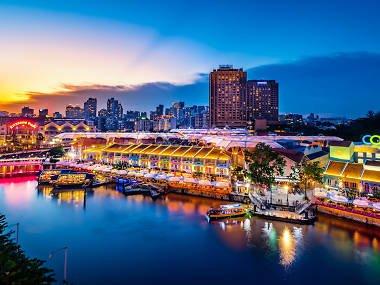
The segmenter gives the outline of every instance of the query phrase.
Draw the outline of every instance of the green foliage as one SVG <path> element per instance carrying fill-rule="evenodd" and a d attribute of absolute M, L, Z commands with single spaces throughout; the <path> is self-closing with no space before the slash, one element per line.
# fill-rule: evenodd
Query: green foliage
<path fill-rule="evenodd" d="M 239 166 L 232 166 L 231 169 L 231 176 L 233 181 L 244 181 L 245 173 L 243 167 Z"/>
<path fill-rule="evenodd" d="M 61 157 L 65 154 L 65 152 L 62 146 L 56 146 L 58 147 L 54 147 L 49 150 L 49 154 L 50 156 Z"/>
<path fill-rule="evenodd" d="M 336 135 L 341 137 L 347 140 L 357 141 L 361 140 L 363 135 L 368 134 L 380 134 L 380 112 L 376 113 L 372 111 L 368 111 L 367 117 L 354 120 L 346 125 L 341 125 L 337 126 L 336 130 L 326 132 L 327 135 Z"/>
<path fill-rule="evenodd" d="M 51 284 L 55 281 L 54 279 L 52 270 L 46 268 L 43 261 L 33 258 L 32 259 L 27 257 L 24 252 L 11 238 L 11 232 L 7 231 L 7 224 L 4 215 L 0 215 L 0 284 Z"/>
<path fill-rule="evenodd" d="M 292 167 L 292 172 L 290 178 L 299 185 L 302 185 L 305 191 L 305 197 L 306 195 L 306 190 L 308 186 L 312 183 L 323 183 L 323 174 L 324 170 L 320 165 L 318 162 L 310 162 L 306 160 L 302 160 L 301 163 L 298 164 L 294 167 Z"/>
<path fill-rule="evenodd" d="M 284 174 L 285 161 L 282 157 L 269 146 L 264 143 L 258 143 L 253 151 L 245 151 L 245 161 L 247 165 L 247 175 L 250 180 L 254 183 L 261 185 L 266 185 L 270 189 L 272 184 L 274 184 L 276 176 L 280 176 Z"/>

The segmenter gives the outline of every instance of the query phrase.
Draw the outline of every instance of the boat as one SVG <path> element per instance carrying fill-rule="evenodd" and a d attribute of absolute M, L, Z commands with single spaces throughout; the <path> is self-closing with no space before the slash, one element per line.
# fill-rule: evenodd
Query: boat
<path fill-rule="evenodd" d="M 51 184 L 51 180 L 52 181 L 57 178 L 59 174 L 64 173 L 70 173 L 73 171 L 66 169 L 54 169 L 50 170 L 44 170 L 40 172 L 38 179 L 38 184 L 42 185 L 45 184 Z"/>
<path fill-rule="evenodd" d="M 63 173 L 59 174 L 56 180 L 51 181 L 51 185 L 52 184 L 54 188 L 74 188 L 81 187 L 79 188 L 91 187 L 94 181 L 94 175 L 88 173 L 74 172 L 72 173 Z"/>
<path fill-rule="evenodd" d="M 206 216 L 207 216 L 209 220 L 232 218 L 245 216 L 248 212 L 248 211 L 247 207 L 243 206 L 240 204 L 228 204 L 226 205 L 222 205 L 218 208 L 212 208 L 207 212 Z"/>

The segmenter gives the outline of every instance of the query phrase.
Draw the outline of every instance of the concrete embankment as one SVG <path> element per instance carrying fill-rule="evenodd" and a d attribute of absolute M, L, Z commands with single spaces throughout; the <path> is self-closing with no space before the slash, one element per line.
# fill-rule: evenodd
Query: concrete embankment
<path fill-rule="evenodd" d="M 335 216 L 346 219 L 351 220 L 369 225 L 380 227 L 380 216 L 371 215 L 367 215 L 356 212 L 350 210 L 346 210 L 343 208 L 332 207 L 327 205 L 320 205 L 320 203 L 317 207 L 318 212 Z"/>

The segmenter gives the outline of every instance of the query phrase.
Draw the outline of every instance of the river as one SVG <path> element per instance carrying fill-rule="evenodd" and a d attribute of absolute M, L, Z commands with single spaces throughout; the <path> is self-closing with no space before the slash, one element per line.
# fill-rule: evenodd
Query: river
<path fill-rule="evenodd" d="M 68 245 L 68 280 L 75 284 L 243 284 L 332 284 L 380 284 L 380 230 L 326 216 L 320 216 L 315 225 L 305 226 L 270 221 L 254 217 L 210 223 L 203 217 L 209 207 L 219 205 L 221 201 L 175 194 L 170 194 L 155 201 L 148 197 L 138 196 L 126 197 L 110 186 L 99 187 L 92 192 L 74 191 L 52 196 L 48 187 L 37 188 L 35 177 L 0 180 L 0 212 L 6 215 L 8 223 L 20 223 L 19 241 L 28 255 L 46 260 L 46 265 L 54 269 L 59 284 L 63 278 L 63 252 L 58 252 L 48 261 L 49 252 Z"/>

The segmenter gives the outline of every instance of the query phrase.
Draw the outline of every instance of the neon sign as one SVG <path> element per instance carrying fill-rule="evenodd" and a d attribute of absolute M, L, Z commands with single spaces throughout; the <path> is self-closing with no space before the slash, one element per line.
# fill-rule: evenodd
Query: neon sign
<path fill-rule="evenodd" d="M 12 123 L 14 124 L 9 125 L 10 130 L 11 129 L 15 129 L 13 128 L 20 126 L 25 126 L 30 127 L 34 129 L 36 129 L 38 127 L 37 124 L 34 123 L 30 121 L 26 121 L 22 120 L 23 121 L 19 121 Z"/>
<path fill-rule="evenodd" d="M 362 137 L 362 142 L 367 145 L 380 145 L 380 135 L 366 135 Z"/>

